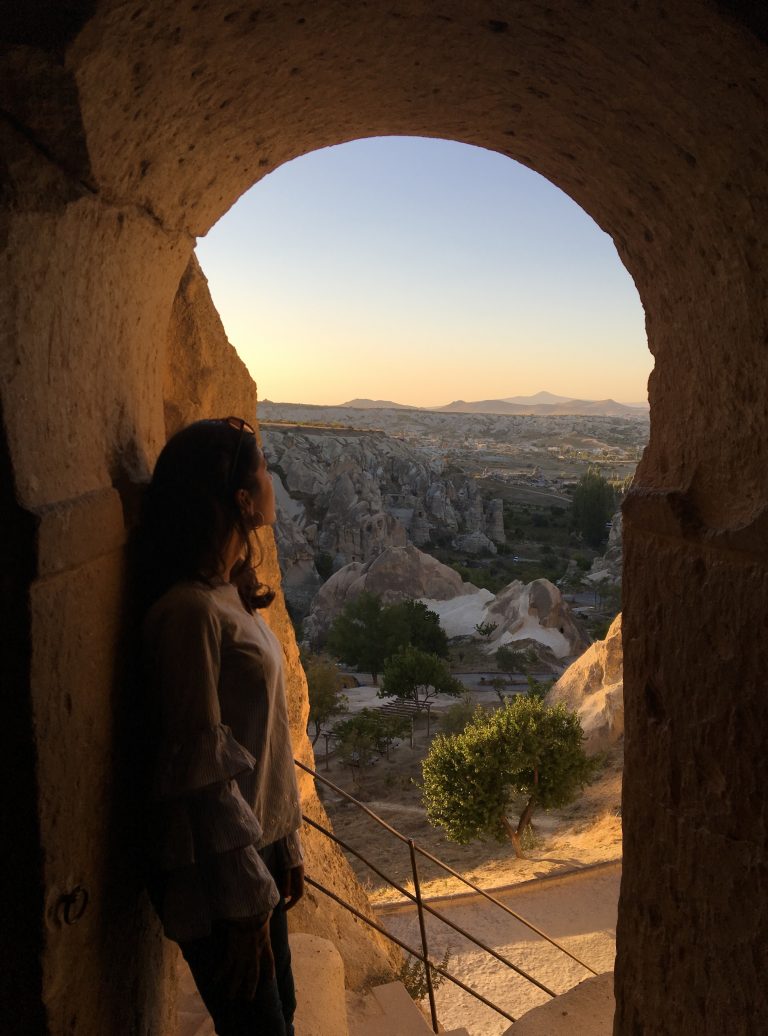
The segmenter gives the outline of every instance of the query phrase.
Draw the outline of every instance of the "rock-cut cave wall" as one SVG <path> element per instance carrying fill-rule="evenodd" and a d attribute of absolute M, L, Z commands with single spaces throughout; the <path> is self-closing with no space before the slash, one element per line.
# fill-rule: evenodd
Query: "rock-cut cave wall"
<path fill-rule="evenodd" d="M 166 1032 L 166 958 L 131 861 L 134 792 L 129 781 L 133 716 L 124 545 L 139 482 L 146 478 L 170 424 L 212 405 L 227 412 L 253 398 L 231 359 L 220 390 L 179 363 L 174 391 L 165 390 L 170 328 L 184 326 L 204 358 L 210 346 L 207 316 L 183 310 L 196 289 L 189 262 L 194 243 L 257 179 L 298 154 L 361 136 L 399 133 L 441 136 L 497 150 L 541 172 L 575 199 L 611 237 L 642 298 L 655 369 L 650 381 L 651 437 L 625 510 L 624 631 L 626 721 L 625 860 L 618 933 L 616 1034 L 711 1034 L 768 1031 L 768 882 L 764 675 L 768 662 L 762 626 L 768 607 L 768 299 L 766 123 L 768 63 L 763 8 L 740 0 L 681 0 L 673 4 L 554 0 L 406 0 L 399 4 L 260 0 L 37 0 L 4 19 L 0 85 L 0 297 L 3 343 L 0 359 L 3 675 L 7 695 L 1 749 L 10 801 L 0 830 L 11 864 L 4 921 L 2 978 L 18 1032 L 93 1035 Z M 68 925 L 83 900 L 61 901 L 81 886 L 91 898 L 80 922 Z M 293 717 L 300 726 L 304 705 L 297 683 Z"/>

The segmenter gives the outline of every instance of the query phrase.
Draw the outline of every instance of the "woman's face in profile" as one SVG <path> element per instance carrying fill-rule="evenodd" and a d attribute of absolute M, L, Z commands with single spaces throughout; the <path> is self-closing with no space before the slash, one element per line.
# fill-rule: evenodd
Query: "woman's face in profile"
<path fill-rule="evenodd" d="M 251 493 L 254 510 L 260 512 L 264 525 L 272 525 L 276 521 L 275 496 L 272 478 L 267 466 L 266 460 L 262 451 L 257 450 L 257 465 L 253 480 L 253 486 Z"/>

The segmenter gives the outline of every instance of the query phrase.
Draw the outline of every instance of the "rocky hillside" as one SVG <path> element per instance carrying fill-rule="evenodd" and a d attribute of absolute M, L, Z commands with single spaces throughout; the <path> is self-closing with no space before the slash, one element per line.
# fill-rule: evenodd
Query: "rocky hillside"
<path fill-rule="evenodd" d="M 476 636 L 475 625 L 488 622 L 494 626 L 485 648 L 490 655 L 502 644 L 512 643 L 517 647 L 534 647 L 542 660 L 555 663 L 579 655 L 589 645 L 586 636 L 557 587 L 543 578 L 526 585 L 516 580 L 496 595 L 465 582 L 455 571 L 411 545 L 404 547 L 389 547 L 368 563 L 353 562 L 332 575 L 312 602 L 312 609 L 304 624 L 304 636 L 313 648 L 321 647 L 332 622 L 346 604 L 364 591 L 378 594 L 386 604 L 416 597 L 437 613 L 449 638 Z"/>
<path fill-rule="evenodd" d="M 417 449 L 382 432 L 262 425 L 264 449 L 273 474 L 278 504 L 277 538 L 286 597 L 303 614 L 324 577 L 350 563 L 371 561 L 389 546 L 449 544 L 467 554 L 496 553 L 496 544 L 505 543 L 502 500 L 484 498 L 474 480 L 449 471 L 437 450 Z"/>

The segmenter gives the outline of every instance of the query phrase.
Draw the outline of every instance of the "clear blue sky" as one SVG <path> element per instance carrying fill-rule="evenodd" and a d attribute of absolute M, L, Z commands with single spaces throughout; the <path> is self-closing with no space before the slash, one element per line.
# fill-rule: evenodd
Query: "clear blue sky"
<path fill-rule="evenodd" d="M 565 396 L 643 401 L 651 365 L 639 296 L 609 237 L 576 204 L 545 179 L 502 155 L 450 141 L 394 137 L 360 140 L 310 153 L 277 169 L 247 192 L 198 245 L 197 252 L 228 335 L 258 383 L 260 399 L 334 404 L 356 396 L 423 405 L 536 393 L 543 389 Z"/>

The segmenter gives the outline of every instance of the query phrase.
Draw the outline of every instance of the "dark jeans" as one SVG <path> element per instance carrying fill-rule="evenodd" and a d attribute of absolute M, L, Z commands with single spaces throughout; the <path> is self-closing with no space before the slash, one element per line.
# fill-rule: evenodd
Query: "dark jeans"
<path fill-rule="evenodd" d="M 275 979 L 260 982 L 255 999 L 251 1001 L 227 999 L 213 979 L 224 951 L 226 933 L 223 925 L 215 925 L 212 934 L 201 939 L 181 943 L 180 947 L 192 973 L 201 996 L 213 1020 L 217 1036 L 294 1036 L 293 1019 L 296 1003 L 288 938 L 287 917 L 282 898 L 270 919 L 270 935 L 275 964 Z M 261 853 L 271 871 L 271 861 L 268 848 Z"/>

